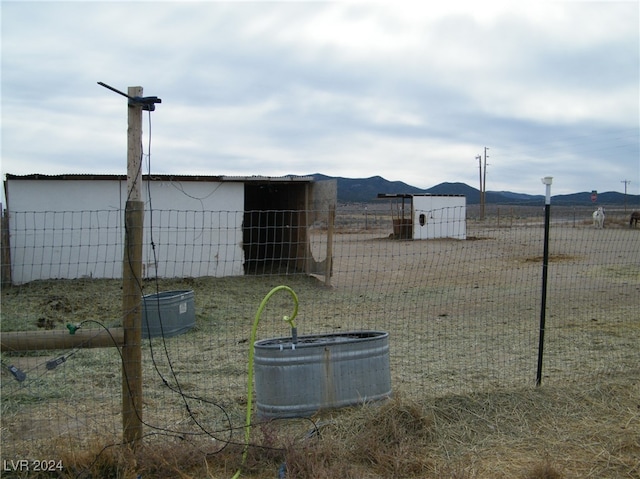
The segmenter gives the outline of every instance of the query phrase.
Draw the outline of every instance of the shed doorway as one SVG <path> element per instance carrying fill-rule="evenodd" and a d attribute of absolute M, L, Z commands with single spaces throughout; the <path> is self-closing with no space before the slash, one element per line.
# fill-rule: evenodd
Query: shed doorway
<path fill-rule="evenodd" d="M 243 228 L 244 270 L 245 274 L 288 274 L 305 271 L 305 253 L 307 249 L 307 205 L 308 183 L 289 181 L 281 182 L 267 181 L 245 182 L 244 215 Z"/>

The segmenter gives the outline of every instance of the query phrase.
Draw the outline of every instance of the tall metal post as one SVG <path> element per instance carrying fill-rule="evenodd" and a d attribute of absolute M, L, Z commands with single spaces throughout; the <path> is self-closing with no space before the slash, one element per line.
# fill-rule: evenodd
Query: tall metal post
<path fill-rule="evenodd" d="M 541 384 L 542 375 L 543 357 L 544 339 L 546 316 L 547 277 L 548 268 L 549 246 L 550 205 L 552 177 L 542 177 L 542 182 L 546 185 L 545 206 L 544 241 L 543 256 L 542 294 L 540 319 L 539 338 L 538 359 L 536 379 L 536 387 Z"/>

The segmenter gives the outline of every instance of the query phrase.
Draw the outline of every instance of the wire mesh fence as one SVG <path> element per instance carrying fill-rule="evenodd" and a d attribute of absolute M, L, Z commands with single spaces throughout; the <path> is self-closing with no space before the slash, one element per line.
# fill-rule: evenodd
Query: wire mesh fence
<path fill-rule="evenodd" d="M 296 320 L 298 335 L 325 335 L 358 331 L 388 331 L 392 389 L 412 397 L 438 396 L 535 385 L 540 330 L 543 235 L 542 208 L 507 210 L 481 221 L 467 217 L 465 239 L 408 240 L 394 230 L 393 215 L 383 209 L 342 206 L 332 222 L 327 212 L 157 211 L 145 215 L 144 276 L 138 287 L 141 297 L 169 291 L 193 291 L 192 323 L 180 325 L 182 302 L 175 309 L 144 316 L 178 325 L 181 334 L 157 334 L 142 341 L 143 422 L 146 441 L 193 441 L 207 454 L 241 439 L 247 401 L 250 336 L 260 302 L 275 286 L 286 285 L 296 292 L 300 304 Z M 112 331 L 122 326 L 122 248 L 124 233 L 118 212 L 52 213 L 43 232 L 34 211 L 12 214 L 11 256 L 14 285 L 5 284 L 2 290 L 2 441 L 4 457 L 25 457 L 98 443 L 107 447 L 122 441 L 122 397 L 129 385 L 122 372 L 122 358 L 118 347 L 52 349 L 23 351 L 17 345 L 42 329 Z M 613 374 L 638 375 L 640 370 L 640 229 L 629 227 L 626 215 L 609 215 L 604 229 L 594 228 L 588 215 L 570 210 L 553 215 L 550 234 L 543 384 L 595 383 Z M 275 295 L 262 312 L 257 329 L 257 339 L 289 337 L 292 331 L 282 317 L 293 312 L 289 295 Z M 342 379 L 347 384 L 366 372 L 355 367 Z M 262 217 L 248 222 L 247 214 Z M 243 228 L 249 222 L 260 227 Z"/>

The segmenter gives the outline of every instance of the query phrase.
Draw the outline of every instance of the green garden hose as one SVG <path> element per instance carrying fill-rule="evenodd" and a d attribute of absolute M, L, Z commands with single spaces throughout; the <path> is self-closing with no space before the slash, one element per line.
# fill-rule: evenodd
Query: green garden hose
<path fill-rule="evenodd" d="M 296 334 L 296 328 L 294 320 L 298 311 L 298 298 L 295 292 L 289 286 L 281 285 L 274 288 L 265 296 L 257 310 L 252 329 L 249 344 L 248 386 L 247 399 L 247 406 L 245 428 L 245 442 L 241 464 L 244 465 L 246 460 L 249 445 L 251 424 L 251 419 L 253 396 L 254 353 L 257 329 L 261 315 L 271 297 L 277 292 L 281 290 L 287 290 L 291 295 L 294 302 L 294 309 L 291 316 L 284 316 L 282 319 L 290 324 L 292 331 L 292 337 L 295 338 Z M 239 469 L 232 479 L 237 479 L 241 473 L 241 469 Z"/>

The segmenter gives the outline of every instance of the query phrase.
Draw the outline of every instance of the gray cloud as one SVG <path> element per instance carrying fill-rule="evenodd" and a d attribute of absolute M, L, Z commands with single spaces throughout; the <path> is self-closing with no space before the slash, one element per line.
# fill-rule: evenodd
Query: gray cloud
<path fill-rule="evenodd" d="M 333 3 L 3 2 L 2 28 L 2 173 L 124 173 L 126 148 L 126 101 L 95 84 L 101 80 L 125 92 L 129 85 L 143 85 L 145 95 L 157 95 L 164 101 L 151 116 L 152 169 L 159 173 L 272 175 L 320 172 L 336 176 L 357 177 L 378 175 L 427 188 L 443 181 L 462 181 L 475 186 L 478 177 L 475 156 L 490 146 L 487 189 L 541 193 L 540 176 L 554 175 L 554 194 L 595 189 L 600 191 L 621 190 L 623 178 L 631 180 L 631 193 L 640 194 L 640 97 L 638 3 L 510 3 L 499 7 L 455 4 L 429 8 L 402 4 Z M 145 116 L 144 132 L 150 130 Z"/>

